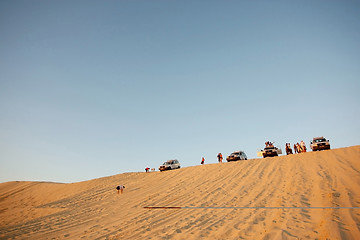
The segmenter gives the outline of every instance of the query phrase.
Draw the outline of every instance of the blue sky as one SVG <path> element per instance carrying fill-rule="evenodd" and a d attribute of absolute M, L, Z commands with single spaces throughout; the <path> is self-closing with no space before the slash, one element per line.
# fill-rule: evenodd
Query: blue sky
<path fill-rule="evenodd" d="M 76 182 L 125 172 L 144 171 L 145 167 L 157 168 L 165 160 L 177 158 L 183 167 L 197 165 L 204 156 L 206 163 L 215 163 L 218 151 L 225 156 L 236 150 L 244 150 L 249 158 L 256 158 L 256 153 L 268 139 L 284 149 L 286 141 L 292 143 L 304 140 L 308 145 L 313 136 L 324 136 L 329 138 L 333 148 L 360 145 L 360 80 L 360 3 L 356 1 L 106 1 L 35 1 L 0 1 L 0 182 L 16 180 L 31 180 L 65 182 Z"/>

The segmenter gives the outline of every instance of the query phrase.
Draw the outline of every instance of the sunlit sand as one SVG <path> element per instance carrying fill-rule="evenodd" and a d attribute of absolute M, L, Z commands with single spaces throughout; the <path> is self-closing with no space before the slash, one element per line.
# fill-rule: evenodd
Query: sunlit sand
<path fill-rule="evenodd" d="M 69 184 L 38 182 L 9 182 L 0 184 L 0 239 L 181 239 L 360 239 L 360 146 L 351 147 L 318 152 L 310 152 L 293 155 L 226 163 L 208 164 L 164 172 L 136 173 L 128 173 L 82 182 Z M 116 188 L 119 184 L 126 185 L 123 194 L 118 194 Z"/>

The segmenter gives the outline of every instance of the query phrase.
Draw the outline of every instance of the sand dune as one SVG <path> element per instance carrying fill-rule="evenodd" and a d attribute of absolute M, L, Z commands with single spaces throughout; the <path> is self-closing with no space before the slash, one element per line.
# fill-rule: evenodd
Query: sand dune
<path fill-rule="evenodd" d="M 360 239 L 360 146 L 327 151 L 315 152 L 279 157 L 191 167 L 165 172 L 139 173 L 127 173 L 78 183 L 66 184 L 38 182 L 9 182 L 0 184 L 0 239 L 197 239 Z M 114 187 L 123 183 L 126 187 L 124 194 L 118 195 Z M 143 207 L 184 207 L 180 209 L 147 209 Z"/>

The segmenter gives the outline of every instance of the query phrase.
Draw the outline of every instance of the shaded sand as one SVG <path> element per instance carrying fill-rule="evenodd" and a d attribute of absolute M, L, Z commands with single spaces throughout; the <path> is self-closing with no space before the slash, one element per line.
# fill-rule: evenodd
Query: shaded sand
<path fill-rule="evenodd" d="M 275 209 L 263 208 L 235 209 L 229 208 L 205 208 L 209 207 L 360 207 L 360 146 L 315 152 L 279 157 L 191 167 L 165 172 L 141 173 L 128 173 L 77 183 L 68 184 L 33 182 L 9 182 L 0 184 L 0 239 L 191 239 L 360 239 L 360 208 L 346 209 L 279 208 Z M 205 207 L 201 208 L 167 209 L 145 209 L 144 206 L 193 207 Z M 123 184 L 127 187 L 122 195 L 116 194 L 115 186 Z"/>

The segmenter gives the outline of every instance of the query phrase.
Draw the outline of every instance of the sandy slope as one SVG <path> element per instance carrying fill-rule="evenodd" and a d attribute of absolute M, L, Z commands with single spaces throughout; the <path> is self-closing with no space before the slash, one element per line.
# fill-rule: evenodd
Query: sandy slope
<path fill-rule="evenodd" d="M 190 167 L 166 172 L 142 173 L 128 173 L 79 183 L 67 184 L 28 182 L 10 182 L 0 184 L 0 239 L 172 239 L 360 239 L 360 209 L 333 209 L 287 208 L 291 207 L 360 207 L 360 146 L 272 158 Z M 145 206 L 173 206 L 190 207 L 181 209 L 144 209 Z M 122 183 L 127 186 L 123 195 L 116 195 L 115 186 Z M 231 208 L 229 207 L 265 207 L 267 208 Z M 273 209 L 268 207 L 287 207 Z"/>

